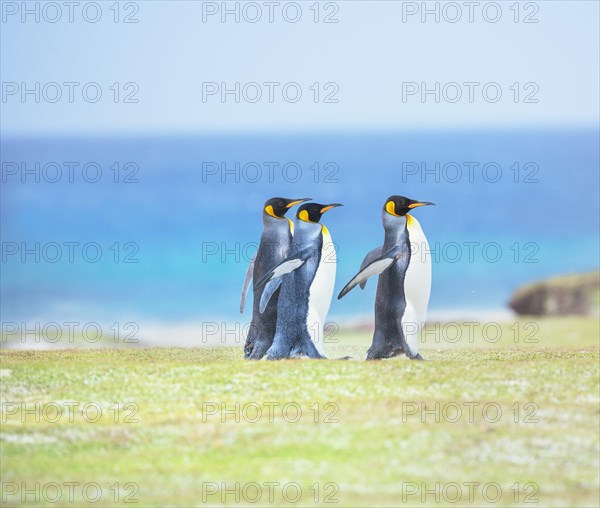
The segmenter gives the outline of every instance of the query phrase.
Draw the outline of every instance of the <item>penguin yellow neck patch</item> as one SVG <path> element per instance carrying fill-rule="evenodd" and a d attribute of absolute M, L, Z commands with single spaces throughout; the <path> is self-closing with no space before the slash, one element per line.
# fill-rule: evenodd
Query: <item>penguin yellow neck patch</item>
<path fill-rule="evenodd" d="M 290 230 L 293 236 L 294 232 L 294 225 L 293 221 L 288 218 L 287 219 L 289 223 Z"/>
<path fill-rule="evenodd" d="M 406 224 L 407 228 L 409 228 L 413 227 L 418 224 L 418 221 L 414 217 L 409 214 L 406 214 Z"/>
<path fill-rule="evenodd" d="M 385 208 L 388 213 L 395 216 L 399 216 L 395 213 L 395 205 L 393 201 L 388 201 L 386 204 Z"/>

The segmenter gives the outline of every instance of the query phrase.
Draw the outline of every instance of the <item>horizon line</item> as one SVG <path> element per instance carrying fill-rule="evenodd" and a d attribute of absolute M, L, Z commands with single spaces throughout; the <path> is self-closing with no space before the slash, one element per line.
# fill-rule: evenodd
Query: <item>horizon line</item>
<path fill-rule="evenodd" d="M 589 124 L 548 125 L 481 125 L 396 127 L 355 127 L 324 129 L 311 129 L 307 128 L 289 129 L 250 129 L 180 130 L 150 130 L 144 129 L 111 131 L 107 130 L 73 131 L 68 130 L 60 131 L 6 131 L 0 128 L 0 138 L 4 139 L 33 138 L 79 138 L 100 137 L 104 138 L 123 137 L 138 137 L 142 138 L 161 137 L 190 137 L 259 136 L 275 136 L 279 137 L 290 136 L 335 135 L 345 135 L 362 134 L 381 135 L 431 133 L 444 133 L 499 132 L 503 133 L 512 132 L 557 132 L 580 131 L 600 131 L 600 124 Z"/>

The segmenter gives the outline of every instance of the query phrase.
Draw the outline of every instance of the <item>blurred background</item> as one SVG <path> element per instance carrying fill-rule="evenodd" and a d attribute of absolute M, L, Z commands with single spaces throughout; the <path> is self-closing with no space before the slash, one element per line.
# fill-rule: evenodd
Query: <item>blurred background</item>
<path fill-rule="evenodd" d="M 435 202 L 438 206 L 415 211 L 433 250 L 432 319 L 507 319 L 511 314 L 508 304 L 519 286 L 552 276 L 598 270 L 599 251 L 599 76 L 598 3 L 590 2 L 501 3 L 501 11 L 428 3 L 438 13 L 423 14 L 420 2 L 306 2 L 270 8 L 261 2 L 100 2 L 101 8 L 47 8 L 43 2 L 2 2 L 1 67 L 2 82 L 1 149 L 2 322 L 4 335 L 15 328 L 53 322 L 100 323 L 106 334 L 112 325 L 126 335 L 126 323 L 134 323 L 136 338 L 146 343 L 199 345 L 206 323 L 226 324 L 234 329 L 251 318 L 238 312 L 243 278 L 260 236 L 262 203 L 271 196 L 310 197 L 322 203 L 341 202 L 346 206 L 323 217 L 338 248 L 337 293 L 357 270 L 365 253 L 382 242 L 381 208 L 387 195 L 398 194 Z M 331 306 L 330 319 L 339 323 L 359 323 L 370 318 L 376 284 L 369 283 L 365 292 L 356 291 Z"/>

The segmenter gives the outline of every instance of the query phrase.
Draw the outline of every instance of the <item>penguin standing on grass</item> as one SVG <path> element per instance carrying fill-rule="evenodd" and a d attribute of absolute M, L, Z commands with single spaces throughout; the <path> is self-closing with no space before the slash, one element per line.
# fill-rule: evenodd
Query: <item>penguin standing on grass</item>
<path fill-rule="evenodd" d="M 244 313 L 246 297 L 251 280 L 255 281 L 254 290 L 252 319 L 244 348 L 245 358 L 250 359 L 258 359 L 262 358 L 271 345 L 275 333 L 278 293 L 274 293 L 271 298 L 271 302 L 259 313 L 259 307 L 262 291 L 256 284 L 270 269 L 277 265 L 288 256 L 293 237 L 294 223 L 284 216 L 290 208 L 296 205 L 309 200 L 311 198 L 289 199 L 276 197 L 266 201 L 263 208 L 262 217 L 264 227 L 258 249 L 248 268 L 243 286 L 239 312 Z"/>
<path fill-rule="evenodd" d="M 363 288 L 368 278 L 374 275 L 379 275 L 375 306 L 375 328 L 372 344 L 367 353 L 367 360 L 393 357 L 404 353 L 411 359 L 424 360 L 418 352 L 419 333 L 426 320 L 427 311 L 431 287 L 431 262 L 428 243 L 418 221 L 408 213 L 414 208 L 433 204 L 395 195 L 387 199 L 382 212 L 382 220 L 385 233 L 383 246 L 377 248 L 367 254 L 357 275 L 343 288 L 338 297 L 340 299 L 356 286 L 360 284 Z"/>
<path fill-rule="evenodd" d="M 267 358 L 272 360 L 298 357 L 325 358 L 323 350 L 323 328 L 329 309 L 334 287 L 336 271 L 336 253 L 328 229 L 319 222 L 323 214 L 329 210 L 342 205 L 338 203 L 326 205 L 314 203 L 301 205 L 297 214 L 297 222 L 290 252 L 286 259 L 265 274 L 257 284 L 257 288 L 264 288 L 260 301 L 260 312 L 265 312 L 277 291 L 279 291 L 275 337 L 271 346 L 267 352 Z"/>

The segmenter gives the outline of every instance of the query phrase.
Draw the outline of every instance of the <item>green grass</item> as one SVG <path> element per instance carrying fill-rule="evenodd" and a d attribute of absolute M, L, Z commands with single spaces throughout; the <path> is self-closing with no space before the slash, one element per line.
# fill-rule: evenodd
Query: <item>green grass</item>
<path fill-rule="evenodd" d="M 536 343 L 515 342 L 510 325 L 502 325 L 502 338 L 496 343 L 482 340 L 450 342 L 432 333 L 421 352 L 428 362 L 415 362 L 402 358 L 376 362 L 361 362 L 370 341 L 369 334 L 340 332 L 328 347 L 330 356 L 353 355 L 351 361 L 318 361 L 246 362 L 239 348 L 143 348 L 114 350 L 0 351 L 3 409 L 10 403 L 47 404 L 70 401 L 99 403 L 104 413 L 97 423 L 86 422 L 76 409 L 72 424 L 66 412 L 58 423 L 34 422 L 35 415 L 3 413 L 0 468 L 4 495 L 12 481 L 33 489 L 35 483 L 96 482 L 104 489 L 99 503 L 85 503 L 75 486 L 75 503 L 36 502 L 31 494 L 24 506 L 106 506 L 114 504 L 112 484 L 121 484 L 121 506 L 132 482 L 138 486 L 135 506 L 202 506 L 202 486 L 255 482 L 299 483 L 303 493 L 298 503 L 285 502 L 276 486 L 273 504 L 269 502 L 267 488 L 263 486 L 263 499 L 252 506 L 312 506 L 323 503 L 328 492 L 340 502 L 332 506 L 435 506 L 433 493 L 422 502 L 420 494 L 408 496 L 408 488 L 431 489 L 456 481 L 463 488 L 463 498 L 455 504 L 441 498 L 440 504 L 454 506 L 532 506 L 523 502 L 528 491 L 540 506 L 597 506 L 599 497 L 599 396 L 600 376 L 597 320 L 557 319 L 537 322 Z M 498 482 L 504 496 L 496 503 L 485 503 L 480 485 Z M 132 405 L 121 409 L 116 423 L 113 403 L 136 403 L 137 414 L 130 415 Z M 298 422 L 291 404 L 285 419 L 281 407 L 290 402 L 303 411 Z M 203 411 L 224 405 L 239 416 Z M 19 496 L 8 496 L 3 506 L 22 506 Z M 475 482 L 473 503 L 468 501 L 466 482 Z M 203 505 L 221 505 L 220 495 L 211 495 Z M 253 505 L 228 495 L 226 505 Z M 271 423 L 265 403 L 278 403 Z M 261 419 L 252 424 L 257 404 L 264 411 Z M 314 483 L 319 481 L 320 503 L 314 502 Z M 520 484 L 520 503 L 515 503 L 515 484 Z M 458 406 L 464 414 L 453 424 Z M 467 407 L 473 403 L 472 422 Z M 422 403 L 432 412 L 419 411 Z M 496 408 L 503 412 L 497 422 Z"/>

